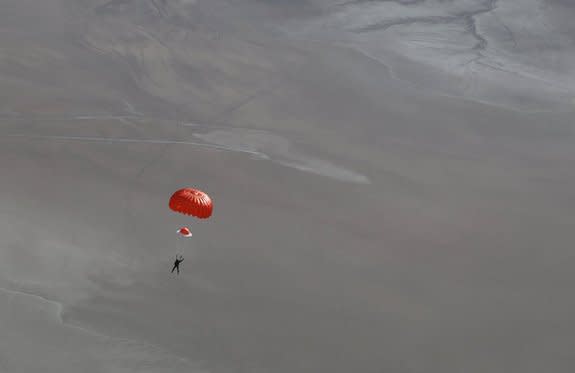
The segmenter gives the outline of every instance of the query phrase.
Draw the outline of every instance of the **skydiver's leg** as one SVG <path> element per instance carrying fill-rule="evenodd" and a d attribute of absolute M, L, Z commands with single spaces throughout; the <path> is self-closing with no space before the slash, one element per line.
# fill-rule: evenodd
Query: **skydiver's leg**
<path fill-rule="evenodd" d="M 176 270 L 177 267 L 178 266 L 174 265 L 171 271 L 171 273 L 175 272 L 173 271 Z"/>
<path fill-rule="evenodd" d="M 180 271 L 179 266 L 177 266 L 177 273 L 179 276 Z"/>

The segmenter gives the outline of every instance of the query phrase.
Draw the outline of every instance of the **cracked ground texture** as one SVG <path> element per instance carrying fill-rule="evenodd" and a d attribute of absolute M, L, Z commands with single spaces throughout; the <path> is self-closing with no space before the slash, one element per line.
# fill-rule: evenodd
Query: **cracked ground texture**
<path fill-rule="evenodd" d="M 352 47 L 387 65 L 396 77 L 410 82 L 421 89 L 436 91 L 529 112 L 552 110 L 571 110 L 575 93 L 574 66 L 568 62 L 575 57 L 572 47 L 573 38 L 570 21 L 554 8 L 546 6 L 549 2 L 542 0 L 526 0 L 521 2 L 506 0 L 478 0 L 444 1 L 435 0 L 393 1 L 364 0 L 345 2 L 329 7 L 322 16 L 304 21 L 294 21 L 291 27 L 286 28 L 291 36 L 327 41 Z M 420 72 L 423 68 L 436 73 L 434 79 Z M 567 11 L 571 9 L 567 3 L 559 2 Z M 531 25 L 527 30 L 524 26 L 526 22 Z"/>
<path fill-rule="evenodd" d="M 2 373 L 556 373 L 574 373 L 575 318 L 573 234 L 575 202 L 575 139 L 572 94 L 575 6 L 571 0 L 370 0 L 1 0 L 0 5 L 0 367 Z M 214 214 L 204 221 L 173 213 L 168 206 L 169 195 L 185 186 L 198 187 L 214 198 Z M 194 231 L 189 246 L 175 242 L 175 231 L 183 225 Z M 174 254 L 185 252 L 181 275 L 170 274 Z"/>

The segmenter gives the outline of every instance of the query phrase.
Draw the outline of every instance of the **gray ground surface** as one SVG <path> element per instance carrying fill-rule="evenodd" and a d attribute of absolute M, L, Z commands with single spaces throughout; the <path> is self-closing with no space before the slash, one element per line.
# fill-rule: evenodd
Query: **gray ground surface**
<path fill-rule="evenodd" d="M 573 8 L 569 2 L 525 0 L 520 12 L 511 1 L 336 1 L 50 0 L 4 0 L 0 6 L 0 288 L 0 372 L 287 372 L 446 373 L 573 372 L 575 299 L 572 295 L 575 191 L 572 77 L 568 60 L 573 54 Z M 196 186 L 210 193 L 215 203 L 213 218 L 200 222 L 171 213 L 166 206 L 171 193 L 182 186 Z M 169 274 L 175 250 L 175 229 L 189 224 L 194 232 L 179 278 Z M 478 58 L 464 69 L 444 68 L 458 65 L 469 57 Z M 495 75 L 477 62 L 501 66 Z M 388 33 L 374 45 L 372 32 Z"/>

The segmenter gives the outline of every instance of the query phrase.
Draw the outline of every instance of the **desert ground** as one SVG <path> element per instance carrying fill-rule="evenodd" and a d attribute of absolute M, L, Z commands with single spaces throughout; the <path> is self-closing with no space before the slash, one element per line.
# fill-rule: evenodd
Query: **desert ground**
<path fill-rule="evenodd" d="M 0 14 L 0 373 L 130 373 L 134 372 L 279 373 L 572 373 L 575 369 L 574 233 L 575 229 L 575 27 L 575 6 L 570 0 L 354 0 L 2 0 Z M 214 214 L 205 221 L 177 214 L 167 208 L 170 195 L 181 187 L 198 187 L 214 199 Z M 186 224 L 195 236 L 178 247 L 175 231 Z M 175 255 L 183 249 L 185 259 L 180 276 L 169 272 Z"/>

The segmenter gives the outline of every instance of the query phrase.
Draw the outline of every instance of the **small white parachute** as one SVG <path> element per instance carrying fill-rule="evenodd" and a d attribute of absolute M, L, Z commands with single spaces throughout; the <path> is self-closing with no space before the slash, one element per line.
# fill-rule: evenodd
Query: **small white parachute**
<path fill-rule="evenodd" d="M 182 227 L 176 232 L 180 235 L 184 237 L 192 237 L 192 234 L 189 228 L 187 227 Z"/>

